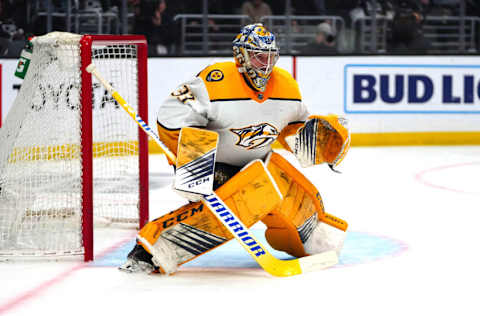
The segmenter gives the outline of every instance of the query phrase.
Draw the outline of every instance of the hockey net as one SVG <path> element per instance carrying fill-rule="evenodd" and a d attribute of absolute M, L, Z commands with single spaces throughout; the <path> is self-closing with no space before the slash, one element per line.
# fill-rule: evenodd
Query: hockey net
<path fill-rule="evenodd" d="M 146 40 L 140 36 L 93 36 L 54 32 L 33 39 L 33 54 L 26 77 L 0 132 L 0 258 L 23 256 L 67 255 L 84 254 L 85 261 L 93 259 L 93 218 L 102 223 L 128 223 L 139 228 L 148 220 L 148 152 L 146 136 L 116 102 L 84 69 L 92 62 L 145 120 L 147 115 Z"/>

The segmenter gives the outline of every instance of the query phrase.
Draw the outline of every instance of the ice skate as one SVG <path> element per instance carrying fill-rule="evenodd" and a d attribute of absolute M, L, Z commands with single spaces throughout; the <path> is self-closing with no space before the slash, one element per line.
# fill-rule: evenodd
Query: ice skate
<path fill-rule="evenodd" d="M 137 244 L 128 255 L 126 262 L 119 267 L 119 270 L 129 273 L 149 273 L 158 272 L 158 267 L 155 266 L 152 260 L 152 255 L 147 252 L 142 246 Z"/>

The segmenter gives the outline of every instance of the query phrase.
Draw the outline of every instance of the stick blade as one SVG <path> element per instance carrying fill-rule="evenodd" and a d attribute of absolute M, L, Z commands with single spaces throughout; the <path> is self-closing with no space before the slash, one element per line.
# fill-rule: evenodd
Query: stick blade
<path fill-rule="evenodd" d="M 300 266 L 303 273 L 307 272 L 316 271 L 328 268 L 337 264 L 339 261 L 337 253 L 333 249 L 319 254 L 303 257 L 299 259 Z"/>

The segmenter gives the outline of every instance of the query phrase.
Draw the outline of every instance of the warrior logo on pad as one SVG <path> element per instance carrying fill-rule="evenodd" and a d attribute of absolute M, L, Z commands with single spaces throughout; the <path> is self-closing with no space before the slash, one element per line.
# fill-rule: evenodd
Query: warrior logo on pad
<path fill-rule="evenodd" d="M 250 149 L 254 149 L 264 147 L 274 142 L 279 134 L 279 133 L 275 127 L 267 123 L 262 123 L 258 125 L 254 125 L 238 129 L 229 129 L 234 133 L 240 138 L 236 144 L 250 150 Z"/>

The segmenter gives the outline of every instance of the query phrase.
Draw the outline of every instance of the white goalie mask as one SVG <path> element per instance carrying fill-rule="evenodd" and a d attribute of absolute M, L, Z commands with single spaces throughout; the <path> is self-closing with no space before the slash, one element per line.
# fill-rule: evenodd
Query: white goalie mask
<path fill-rule="evenodd" d="M 261 23 L 244 26 L 233 42 L 233 53 L 239 72 L 246 74 L 247 79 L 254 89 L 264 92 L 273 69 L 279 57 L 279 51 L 274 35 L 267 30 Z"/>

